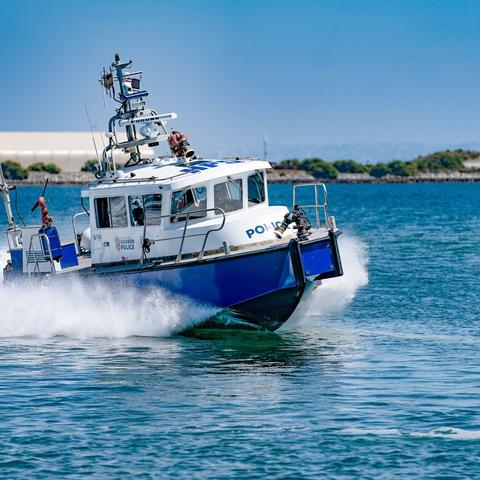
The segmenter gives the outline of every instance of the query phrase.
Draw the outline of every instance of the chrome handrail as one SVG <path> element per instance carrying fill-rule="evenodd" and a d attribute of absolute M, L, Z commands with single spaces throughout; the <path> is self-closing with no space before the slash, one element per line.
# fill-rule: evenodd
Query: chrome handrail
<path fill-rule="evenodd" d="M 35 262 L 29 262 L 32 254 L 33 241 L 35 237 L 39 239 L 40 251 L 45 255 L 42 239 L 46 239 L 47 244 L 48 248 L 48 261 L 50 262 L 52 270 L 50 271 L 54 274 L 56 273 L 49 237 L 43 233 L 39 233 L 37 234 L 33 234 L 30 239 L 29 250 L 28 250 L 26 259 L 27 265 L 27 272 L 30 277 L 32 273 L 34 274 L 38 269 L 38 273 L 41 273 L 36 250 L 33 250 L 33 255 Z M 30 263 L 35 263 L 35 267 L 33 271 L 34 272 L 30 272 Z"/>
<path fill-rule="evenodd" d="M 328 193 L 326 187 L 324 183 L 305 183 L 303 184 L 295 184 L 293 187 L 293 208 L 297 203 L 297 188 L 304 188 L 312 187 L 314 188 L 315 204 L 311 205 L 312 204 L 297 205 L 301 208 L 315 208 L 315 213 L 317 229 L 322 227 L 320 219 L 320 215 L 319 210 L 323 208 L 323 212 L 325 225 L 329 229 L 328 205 Z M 319 195 L 318 188 L 322 186 L 324 200 L 323 204 L 319 204 Z"/>
<path fill-rule="evenodd" d="M 222 230 L 226 221 L 226 215 L 224 210 L 218 207 L 201 209 L 190 212 L 182 212 L 175 214 L 168 214 L 157 217 L 161 219 L 166 218 L 175 219 L 180 218 L 185 219 L 185 224 L 183 227 L 182 236 L 160 238 L 153 240 L 146 238 L 147 225 L 146 218 L 145 219 L 142 242 L 142 246 L 145 245 L 145 241 L 148 240 L 152 244 L 156 242 L 181 239 L 179 250 L 175 259 L 175 263 L 181 262 L 185 240 L 187 238 L 191 238 L 200 236 L 204 236 L 202 247 L 198 255 L 197 259 L 201 260 L 204 256 L 207 241 L 211 233 Z M 187 235 L 187 230 L 192 215 L 197 215 L 200 213 L 207 213 L 210 212 L 214 212 L 222 215 L 222 221 L 220 226 L 210 228 L 209 230 L 203 233 L 196 233 Z M 146 258 L 145 251 L 142 261 Z"/>
<path fill-rule="evenodd" d="M 85 215 L 89 216 L 89 214 L 87 211 L 83 211 L 77 213 L 72 216 L 72 226 L 77 253 L 77 254 L 81 254 L 81 249 L 80 240 L 77 236 L 75 221 L 78 217 Z"/>

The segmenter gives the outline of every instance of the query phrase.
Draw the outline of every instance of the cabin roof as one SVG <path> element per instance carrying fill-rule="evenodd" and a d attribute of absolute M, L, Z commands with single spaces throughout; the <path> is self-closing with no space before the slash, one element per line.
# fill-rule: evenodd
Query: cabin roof
<path fill-rule="evenodd" d="M 113 188 L 125 188 L 142 185 L 159 185 L 168 190 L 180 189 L 188 186 L 247 172 L 271 168 L 270 163 L 264 160 L 240 159 L 225 160 L 205 159 L 196 160 L 184 165 L 179 165 L 172 160 L 156 160 L 152 163 L 140 165 L 118 170 L 110 180 L 102 179 L 90 185 L 82 192 L 86 195 L 93 190 L 107 190 Z"/>

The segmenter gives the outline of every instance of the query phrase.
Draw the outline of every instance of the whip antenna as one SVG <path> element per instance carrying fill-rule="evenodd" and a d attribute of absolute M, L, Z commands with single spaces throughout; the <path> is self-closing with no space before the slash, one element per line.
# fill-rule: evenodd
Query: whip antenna
<path fill-rule="evenodd" d="M 103 131 L 100 129 L 100 125 L 98 117 L 98 112 L 95 106 L 94 107 L 94 111 L 96 119 L 98 130 L 100 131 L 103 148 L 105 151 L 106 146 L 105 144 Z"/>
<path fill-rule="evenodd" d="M 93 128 L 92 125 L 87 107 L 86 103 L 84 101 L 84 107 L 86 112 L 87 118 L 89 124 L 93 142 L 99 167 L 101 170 L 101 163 L 99 155 L 98 150 L 94 136 Z"/>

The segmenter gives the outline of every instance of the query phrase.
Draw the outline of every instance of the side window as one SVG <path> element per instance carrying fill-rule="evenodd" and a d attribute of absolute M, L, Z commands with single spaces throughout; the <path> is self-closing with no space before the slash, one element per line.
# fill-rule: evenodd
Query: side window
<path fill-rule="evenodd" d="M 143 196 L 139 195 L 129 196 L 130 217 L 132 226 L 143 226 L 144 224 L 145 214 L 144 209 Z"/>
<path fill-rule="evenodd" d="M 242 182 L 241 178 L 236 180 L 232 180 L 218 184 L 214 186 L 214 206 L 217 208 L 222 208 L 226 212 L 230 212 L 244 208 L 243 207 L 243 199 Z"/>
<path fill-rule="evenodd" d="M 171 212 L 172 215 L 177 215 L 181 213 L 190 213 L 189 219 L 192 219 L 206 217 L 207 212 L 203 211 L 207 208 L 207 188 L 199 185 L 198 187 L 190 188 L 186 190 L 176 191 L 172 193 Z M 171 222 L 173 223 L 186 220 L 186 216 L 171 216 Z"/>
<path fill-rule="evenodd" d="M 162 194 L 148 194 L 143 196 L 144 208 L 145 214 L 145 218 L 147 225 L 158 225 L 161 223 L 162 209 Z"/>
<path fill-rule="evenodd" d="M 97 228 L 107 228 L 111 227 L 109 212 L 108 198 L 96 198 L 95 201 L 96 208 Z"/>
<path fill-rule="evenodd" d="M 97 220 L 97 228 L 125 227 L 128 225 L 125 198 L 122 196 L 115 196 L 117 197 L 101 198 L 96 198 L 95 201 Z"/>
<path fill-rule="evenodd" d="M 263 173 L 257 172 L 248 177 L 248 205 L 249 207 L 265 202 L 265 187 Z"/>
<path fill-rule="evenodd" d="M 133 226 L 156 225 L 161 224 L 162 216 L 162 194 L 148 194 L 146 195 L 137 195 L 129 197 L 130 213 L 131 222 Z"/>
<path fill-rule="evenodd" d="M 128 225 L 127 218 L 126 204 L 125 197 L 121 196 L 116 197 L 109 197 L 110 206 L 111 222 L 112 227 L 125 227 Z"/>

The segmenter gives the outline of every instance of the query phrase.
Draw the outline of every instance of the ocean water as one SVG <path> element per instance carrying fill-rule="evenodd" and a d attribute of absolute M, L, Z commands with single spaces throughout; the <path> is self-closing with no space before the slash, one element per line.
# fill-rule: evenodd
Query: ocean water
<path fill-rule="evenodd" d="M 331 209 L 344 233 L 340 242 L 346 276 L 328 281 L 308 299 L 294 318 L 276 334 L 243 332 L 229 333 L 212 332 L 189 338 L 176 335 L 177 330 L 211 314 L 214 309 L 159 291 L 142 300 L 136 292 L 105 292 L 100 284 L 87 288 L 75 284 L 52 290 L 42 285 L 15 289 L 0 287 L 0 472 L 4 478 L 279 478 L 383 478 L 480 478 L 480 207 L 480 184 L 422 184 L 418 185 L 334 185 L 329 187 Z M 48 194 L 51 213 L 68 217 L 78 209 L 78 188 L 52 187 Z M 28 211 L 40 189 L 20 188 L 18 206 L 26 221 L 34 218 Z M 269 192 L 273 203 L 291 203 L 291 186 L 274 184 Z M 64 238 L 71 236 L 68 220 L 58 223 Z"/>

